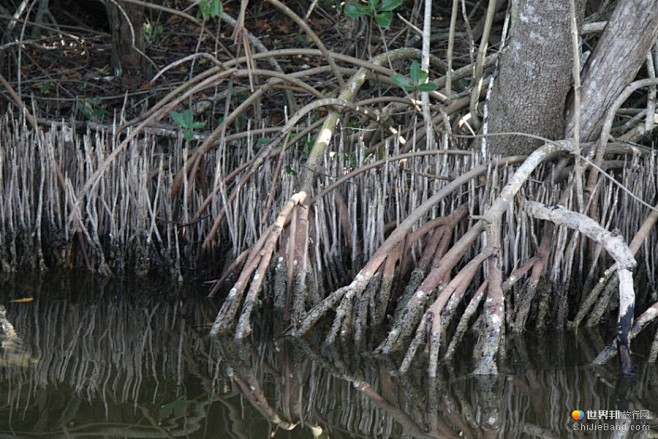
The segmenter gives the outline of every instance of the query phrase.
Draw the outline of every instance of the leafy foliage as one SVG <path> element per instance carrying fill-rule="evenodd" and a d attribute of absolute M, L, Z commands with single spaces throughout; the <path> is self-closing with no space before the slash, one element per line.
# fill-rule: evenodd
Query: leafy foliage
<path fill-rule="evenodd" d="M 390 28 L 394 10 L 402 5 L 402 0 L 368 0 L 367 4 L 363 4 L 351 2 L 345 5 L 344 13 L 347 17 L 354 18 L 359 18 L 364 16 L 368 16 L 375 20 L 376 24 L 386 29 Z"/>
<path fill-rule="evenodd" d="M 207 20 L 213 18 L 218 18 L 223 12 L 223 6 L 220 0 L 200 0 L 199 5 L 199 11 L 204 20 Z"/>
<path fill-rule="evenodd" d="M 422 70 L 419 63 L 414 60 L 411 64 L 408 77 L 403 75 L 398 74 L 391 77 L 392 81 L 407 92 L 417 91 L 422 92 L 429 92 L 436 89 L 437 85 L 428 81 L 428 72 Z"/>
<path fill-rule="evenodd" d="M 163 33 L 164 29 L 162 25 L 160 24 L 155 25 L 151 22 L 147 20 L 144 24 L 143 27 L 144 36 L 149 43 L 153 43 Z"/>
<path fill-rule="evenodd" d="M 95 121 L 99 121 L 103 119 L 107 113 L 107 110 L 101 106 L 99 98 L 95 97 L 85 98 L 76 102 L 75 106 L 76 110 L 82 114 L 86 120 Z"/>
<path fill-rule="evenodd" d="M 202 128 L 206 125 L 206 121 L 194 121 L 194 115 L 190 109 L 187 109 L 181 113 L 173 111 L 170 115 L 174 122 L 180 126 L 184 131 L 184 139 L 188 141 L 192 140 L 194 136 L 194 130 Z"/>

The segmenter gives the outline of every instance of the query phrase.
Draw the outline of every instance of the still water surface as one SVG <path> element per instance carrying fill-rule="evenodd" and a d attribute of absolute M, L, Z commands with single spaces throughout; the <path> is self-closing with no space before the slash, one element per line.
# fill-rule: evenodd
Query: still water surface
<path fill-rule="evenodd" d="M 154 281 L 117 282 L 93 277 L 0 279 L 0 303 L 7 308 L 7 317 L 18 337 L 0 337 L 0 438 L 176 438 L 503 438 L 588 438 L 592 437 L 641 438 L 658 437 L 658 371 L 656 364 L 646 365 L 642 354 L 648 352 L 649 341 L 634 343 L 638 373 L 632 380 L 616 375 L 615 363 L 603 368 L 588 365 L 610 337 L 592 332 L 534 335 L 508 341 L 508 365 L 498 378 L 470 376 L 471 360 L 464 354 L 453 368 L 444 368 L 436 380 L 428 380 L 421 362 L 404 377 L 395 373 L 395 361 L 357 355 L 352 348 L 324 348 L 320 339 L 294 340 L 276 339 L 276 317 L 259 324 L 253 341 L 242 343 L 208 338 L 207 334 L 219 304 L 204 298 L 207 289 L 200 286 L 157 285 Z M 27 303 L 11 302 L 24 297 L 35 298 Z"/>

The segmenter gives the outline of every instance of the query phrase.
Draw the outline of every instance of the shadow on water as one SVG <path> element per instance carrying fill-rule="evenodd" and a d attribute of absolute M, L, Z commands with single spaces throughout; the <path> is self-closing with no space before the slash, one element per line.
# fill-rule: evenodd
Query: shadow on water
<path fill-rule="evenodd" d="M 261 319 L 255 341 L 242 343 L 210 339 L 206 334 L 218 308 L 191 285 L 184 288 L 144 281 L 120 282 L 95 278 L 43 279 L 22 278 L 0 283 L 0 303 L 6 307 L 6 319 L 0 318 L 0 438 L 18 437 L 79 438 L 83 437 L 198 438 L 347 438 L 612 437 L 658 437 L 658 368 L 644 363 L 641 353 L 648 350 L 649 339 L 635 344 L 638 372 L 631 381 L 615 374 L 616 367 L 596 368 L 588 365 L 608 339 L 593 332 L 533 335 L 507 340 L 508 370 L 497 377 L 469 376 L 471 359 L 462 357 L 430 381 L 421 360 L 406 376 L 397 374 L 394 360 L 358 355 L 348 347 L 329 349 L 312 336 L 304 340 L 271 339 L 278 319 Z M 583 420 L 574 422 L 571 412 L 582 409 Z M 17 303 L 11 301 L 26 296 L 35 297 L 33 302 Z"/>

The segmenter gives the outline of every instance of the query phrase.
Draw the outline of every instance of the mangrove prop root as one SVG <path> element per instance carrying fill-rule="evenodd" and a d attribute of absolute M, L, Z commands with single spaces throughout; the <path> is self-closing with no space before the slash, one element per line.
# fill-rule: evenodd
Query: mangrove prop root
<path fill-rule="evenodd" d="M 475 349 L 474 356 L 478 359 L 475 370 L 475 374 L 497 374 L 495 356 L 499 352 L 503 337 L 504 321 L 504 306 L 502 284 L 503 280 L 500 264 L 500 255 L 496 255 L 495 259 L 489 266 L 489 282 L 485 304 L 484 315 L 486 326 L 484 333 Z M 537 167 L 551 155 L 560 151 L 571 151 L 574 147 L 568 139 L 554 142 L 548 142 L 533 152 L 515 172 L 482 218 L 488 222 L 486 234 L 488 245 L 492 245 L 497 251 L 501 251 L 501 220 L 503 215 L 513 203 L 514 198 L 520 189 Z"/>
<path fill-rule="evenodd" d="M 456 351 L 456 348 L 459 343 L 468 329 L 470 320 L 475 314 L 482 300 L 485 296 L 486 289 L 488 285 L 488 281 L 485 281 L 477 290 L 471 299 L 460 320 L 444 355 L 444 361 L 449 361 L 453 358 Z"/>
<path fill-rule="evenodd" d="M 602 293 L 589 313 L 585 325 L 586 327 L 591 328 L 598 326 L 609 305 L 612 301 L 615 295 L 615 291 L 617 288 L 616 281 L 615 283 L 612 275 L 604 282 L 600 282 L 597 286 L 602 286 Z"/>
<path fill-rule="evenodd" d="M 550 245 L 552 238 L 554 227 L 550 222 L 542 233 L 542 238 L 536 258 L 532 263 L 532 271 L 530 277 L 526 283 L 526 288 L 523 289 L 523 295 L 519 298 L 513 325 L 511 330 L 518 332 L 522 331 L 525 327 L 530 311 L 533 300 L 536 294 L 540 278 L 544 271 L 550 250 Z M 513 278 L 518 279 L 520 275 L 513 274 Z M 526 261 L 528 264 L 530 261 Z"/>
<path fill-rule="evenodd" d="M 578 327 L 585 317 L 592 306 L 596 303 L 604 288 L 609 282 L 612 277 L 616 272 L 616 266 L 612 266 L 605 271 L 603 276 L 595 286 L 582 304 L 577 314 L 572 323 L 573 326 Z M 632 254 L 635 255 L 658 220 L 658 204 L 651 211 L 635 234 L 628 246 Z"/>
<path fill-rule="evenodd" d="M 447 322 L 442 322 L 441 315 L 447 302 L 449 297 L 456 297 L 461 298 L 472 281 L 481 265 L 494 253 L 493 247 L 487 246 L 483 251 L 471 260 L 452 280 L 441 293 L 437 299 L 429 308 L 427 312 L 432 315 L 431 323 L 430 346 L 429 377 L 435 377 L 438 367 L 438 362 L 440 347 L 441 333 L 441 329 L 447 327 Z M 454 313 L 449 309 L 445 311 L 449 316 Z"/>
<path fill-rule="evenodd" d="M 400 373 L 404 374 L 408 371 L 410 367 L 418 349 L 427 337 L 427 334 L 431 325 L 432 313 L 425 313 L 422 317 L 421 321 L 416 330 L 416 333 L 409 346 L 399 369 Z"/>
<path fill-rule="evenodd" d="M 402 343 L 412 332 L 423 312 L 424 307 L 428 297 L 431 293 L 446 277 L 454 267 L 463 257 L 484 228 L 483 222 L 479 221 L 453 246 L 428 274 L 405 306 L 405 311 L 396 320 L 386 340 L 377 348 L 377 352 L 385 355 L 402 348 Z M 441 300 L 448 301 L 449 295 L 445 297 L 444 290 L 440 294 Z"/>
<path fill-rule="evenodd" d="M 633 284 L 632 271 L 636 264 L 633 254 L 620 235 L 607 231 L 594 220 L 582 214 L 570 211 L 560 206 L 554 207 L 549 207 L 537 202 L 527 201 L 523 204 L 528 214 L 537 218 L 547 220 L 576 230 L 603 246 L 611 257 L 616 261 L 619 281 L 619 312 L 617 332 L 617 346 L 620 357 L 622 373 L 630 374 L 633 369 L 630 356 L 630 331 L 633 325 L 633 319 L 635 296 Z"/>
<path fill-rule="evenodd" d="M 211 330 L 211 335 L 226 334 L 233 328 L 235 317 L 250 277 L 257 268 L 260 260 L 260 251 L 268 237 L 272 227 L 270 226 L 252 248 L 243 269 L 234 285 L 229 292 L 227 297 L 219 312 L 215 322 Z"/>
<path fill-rule="evenodd" d="M 311 309 L 298 329 L 290 335 L 303 336 L 330 310 L 349 292 L 353 294 L 361 294 L 365 289 L 372 278 L 396 246 L 403 241 L 416 223 L 423 219 L 424 215 L 443 199 L 469 181 L 487 172 L 487 166 L 478 166 L 454 179 L 412 212 L 389 236 L 359 272 L 350 285 L 337 290 Z M 503 166 L 522 161 L 524 157 L 514 156 L 493 161 L 493 166 Z"/>
<path fill-rule="evenodd" d="M 501 342 L 503 338 L 505 317 L 504 312 L 504 302 L 502 285 L 503 281 L 500 253 L 501 244 L 500 229 L 500 217 L 495 222 L 491 223 L 487 231 L 488 245 L 497 250 L 496 255 L 488 266 L 488 285 L 484 311 L 485 325 L 484 333 L 479 339 L 474 351 L 474 356 L 477 360 L 474 373 L 482 375 L 497 375 L 496 355 L 500 350 Z"/>
<path fill-rule="evenodd" d="M 271 253 L 266 250 L 262 258 L 256 256 L 253 250 L 254 262 L 259 259 L 257 267 L 252 264 L 246 264 L 236 285 L 232 288 L 226 301 L 219 313 L 211 331 L 212 335 L 228 332 L 230 329 L 249 278 L 257 268 L 256 274 L 252 280 L 253 284 L 250 289 L 238 327 L 236 336 L 245 336 L 251 331 L 248 323 L 254 304 L 248 297 L 255 297 L 258 289 L 262 282 L 262 276 L 267 268 L 262 264 L 271 259 Z M 339 113 L 332 110 L 324 123 L 308 157 L 304 171 L 300 179 L 300 189 L 298 194 L 304 194 L 304 198 L 312 189 L 312 183 L 321 167 L 321 162 L 333 131 L 338 121 Z M 362 67 L 351 79 L 340 95 L 340 102 L 349 103 L 368 76 L 369 70 Z M 286 124 L 286 128 L 263 148 L 259 152 L 250 169 L 255 171 L 265 159 L 282 134 L 295 124 L 305 111 L 300 111 Z M 386 54 L 375 58 L 372 63 L 380 64 L 395 58 L 411 57 L 419 52 L 415 49 L 394 50 Z M 310 329 L 309 318 L 318 320 L 323 315 L 313 311 L 302 323 L 302 327 Z M 273 247 L 280 233 L 275 231 L 276 225 L 268 232 L 274 239 L 268 238 L 269 247 Z M 212 140 L 208 139 L 194 154 L 204 154 L 209 148 Z M 387 252 L 382 252 L 379 256 L 374 272 L 384 260 Z M 310 105 L 319 106 L 325 103 L 317 101 Z M 277 222 L 281 217 L 282 213 L 277 216 Z M 371 278 L 372 274 L 368 274 L 367 279 Z M 284 209 L 291 208 L 288 204 Z M 367 286 L 367 280 L 362 287 Z M 406 235 L 406 230 L 401 236 Z M 303 239 L 306 244 L 308 239 Z"/>
<path fill-rule="evenodd" d="M 384 321 L 395 277 L 395 263 L 392 257 L 386 261 L 384 266 L 381 285 L 377 289 L 370 309 L 370 313 L 372 320 L 374 326 L 378 326 Z"/>
<path fill-rule="evenodd" d="M 472 259 L 455 277 L 446 288 L 446 290 L 453 290 L 448 301 L 441 308 L 437 303 L 437 309 L 441 314 L 441 326 L 445 327 L 450 324 L 452 319 L 457 313 L 459 304 L 460 304 L 468 287 L 473 281 L 478 270 L 487 258 L 493 254 L 494 250 L 491 246 L 487 246 L 483 251 Z"/>
<path fill-rule="evenodd" d="M 276 243 L 282 232 L 288 218 L 295 207 L 302 203 L 306 198 L 306 192 L 298 192 L 292 196 L 283 208 L 270 228 L 268 233 L 264 234 L 259 242 L 262 242 L 262 250 L 251 251 L 253 256 L 247 262 L 236 284 L 230 291 L 227 299 L 220 310 L 211 330 L 211 335 L 225 334 L 230 330 L 240 303 L 249 277 L 253 276 L 245 301 L 236 332 L 236 338 L 243 338 L 249 335 L 251 331 L 250 318 L 257 299 L 257 294 L 260 289 L 268 267 L 275 250 Z"/>
<path fill-rule="evenodd" d="M 295 229 L 296 235 L 293 248 L 291 255 L 293 268 L 294 282 L 290 276 L 289 281 L 294 283 L 293 291 L 294 295 L 293 300 L 293 311 L 292 320 L 293 324 L 297 324 L 303 318 L 308 295 L 307 280 L 309 261 L 308 251 L 309 247 L 308 243 L 310 234 L 309 230 L 310 228 L 309 218 L 310 208 L 304 205 L 300 205 L 296 217 L 296 224 Z"/>
<path fill-rule="evenodd" d="M 630 332 L 630 339 L 634 338 L 655 319 L 658 318 L 658 302 L 656 302 L 637 318 Z M 611 344 L 605 347 L 594 360 L 592 364 L 599 365 L 604 364 L 612 358 L 618 353 L 618 341 L 614 340 Z"/>
<path fill-rule="evenodd" d="M 295 210 L 306 198 L 306 192 L 298 192 L 291 197 L 277 217 L 263 249 L 261 260 L 257 270 L 252 279 L 251 285 L 246 297 L 242 312 L 239 320 L 235 335 L 238 340 L 247 337 L 251 332 L 251 314 L 256 303 L 258 291 L 259 291 L 274 253 L 277 242 L 285 225 L 286 221 Z M 300 208 L 307 210 L 307 207 L 302 206 Z"/>

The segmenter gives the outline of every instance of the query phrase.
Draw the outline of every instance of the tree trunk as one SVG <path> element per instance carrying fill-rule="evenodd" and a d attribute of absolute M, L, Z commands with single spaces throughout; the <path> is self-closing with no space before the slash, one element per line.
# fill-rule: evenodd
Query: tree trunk
<path fill-rule="evenodd" d="M 588 59 L 582 74 L 580 128 L 582 141 L 593 141 L 599 136 L 605 116 L 611 104 L 629 83 L 633 80 L 658 36 L 658 0 L 624 0 L 619 2 L 593 52 Z M 573 113 L 571 114 L 567 128 L 567 137 L 571 137 L 574 129 Z"/>
<path fill-rule="evenodd" d="M 112 48 L 111 63 L 115 76 L 125 76 L 131 78 L 140 78 L 142 75 L 144 40 L 142 29 L 144 10 L 144 6 L 138 5 L 121 0 L 106 0 L 106 7 L 112 35 Z"/>
<path fill-rule="evenodd" d="M 565 126 L 565 107 L 572 76 L 572 56 L 569 0 L 513 0 L 512 5 L 509 37 L 499 59 L 499 70 L 494 82 L 488 107 L 488 133 L 518 132 L 532 134 L 551 139 L 562 138 Z M 527 155 L 543 144 L 542 141 L 519 136 L 493 136 L 486 139 L 490 154 L 512 155 L 521 154 Z M 584 1 L 576 0 L 578 16 L 582 15 Z"/>

